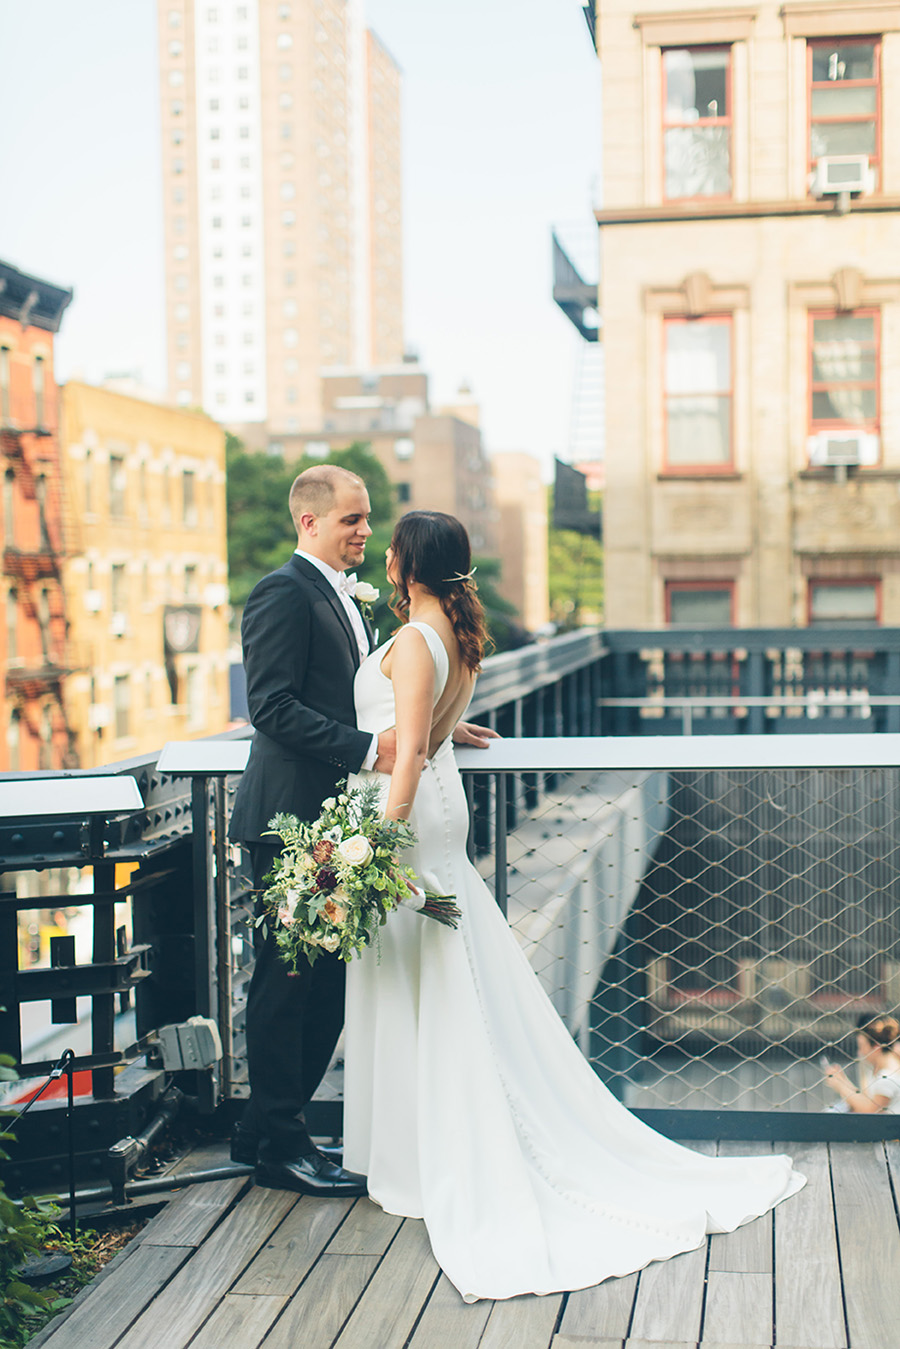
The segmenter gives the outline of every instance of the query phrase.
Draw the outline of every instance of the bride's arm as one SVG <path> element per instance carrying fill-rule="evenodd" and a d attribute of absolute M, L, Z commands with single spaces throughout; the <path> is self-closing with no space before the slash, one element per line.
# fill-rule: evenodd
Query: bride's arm
<path fill-rule="evenodd" d="M 434 662 L 425 638 L 415 628 L 407 627 L 398 634 L 391 653 L 390 679 L 393 685 L 396 714 L 396 757 L 385 814 L 388 818 L 405 819 L 409 817 L 428 749 L 433 713 L 434 687 Z"/>

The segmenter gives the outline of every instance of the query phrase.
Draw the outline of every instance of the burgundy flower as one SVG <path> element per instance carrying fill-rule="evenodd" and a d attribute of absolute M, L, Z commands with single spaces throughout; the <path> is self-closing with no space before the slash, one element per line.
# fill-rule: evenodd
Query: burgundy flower
<path fill-rule="evenodd" d="M 331 891 L 337 886 L 337 877 L 333 869 L 326 867 L 321 867 L 316 875 L 316 886 L 319 891 Z"/>

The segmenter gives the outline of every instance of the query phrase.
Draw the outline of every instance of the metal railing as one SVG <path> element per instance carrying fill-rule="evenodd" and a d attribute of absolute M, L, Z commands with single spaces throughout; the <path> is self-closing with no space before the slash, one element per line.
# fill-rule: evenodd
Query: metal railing
<path fill-rule="evenodd" d="M 741 1123 L 743 1138 L 768 1129 L 785 1137 L 785 1112 L 820 1134 L 855 1136 L 894 1127 L 886 1119 L 825 1115 L 817 1055 L 842 1048 L 856 1017 L 900 1003 L 898 934 L 895 929 L 898 734 L 821 735 L 830 718 L 804 719 L 815 735 L 629 736 L 596 734 L 618 710 L 603 703 L 631 686 L 613 682 L 626 666 L 653 664 L 615 634 L 587 631 L 487 661 L 471 716 L 493 721 L 506 738 L 485 753 L 461 753 L 472 810 L 472 851 L 561 1014 L 603 1078 L 634 1108 L 680 1115 L 671 1128 L 724 1132 L 746 1105 L 756 1124 Z M 91 1047 L 74 1062 L 76 1076 L 91 1072 L 92 1094 L 76 1101 L 76 1155 L 83 1173 L 97 1175 L 106 1146 L 143 1128 L 171 1080 L 154 1055 L 158 1028 L 200 1013 L 217 1021 L 225 1051 L 218 1066 L 178 1077 L 178 1084 L 202 1113 L 239 1101 L 246 1088 L 243 1015 L 252 959 L 250 895 L 241 852 L 225 842 L 236 777 L 225 768 L 165 773 L 152 754 L 98 771 L 134 777 L 144 806 L 112 816 L 0 818 L 4 931 L 0 972 L 3 1050 L 17 1050 L 20 1007 L 31 998 L 48 1001 L 60 1026 L 70 1025 L 78 993 L 92 999 Z M 36 971 L 18 969 L 14 914 L 22 909 L 74 902 L 61 887 L 34 899 L 17 880 L 25 872 L 79 868 L 91 891 L 73 900 L 94 910 L 91 960 L 72 965 L 72 951 L 59 948 L 55 968 Z M 22 1184 L 53 1174 L 59 1135 L 52 1103 L 33 1110 L 32 1153 L 18 1164 Z M 898 712 L 882 685 L 900 657 L 898 633 L 878 633 L 882 646 L 869 724 Z M 340 1132 L 340 1103 L 333 1092 L 312 1110 L 321 1132 Z M 116 1036 L 116 1012 L 126 1000 L 134 1003 L 133 1039 Z M 78 772 L 18 775 L 30 781 L 95 778 Z M 36 1057 L 22 1066 L 23 1075 L 49 1072 L 49 1059 Z M 742 667 L 765 656 L 760 644 L 744 661 L 738 649 L 727 658 Z M 209 742 L 224 747 L 251 734 L 245 728 Z M 662 697 L 713 699 L 711 687 Z M 642 715 L 640 730 L 660 723 Z"/>
<path fill-rule="evenodd" d="M 551 999 L 602 1078 L 630 1106 L 675 1136 L 824 1137 L 900 1136 L 898 1117 L 845 1115 L 828 1110 L 839 1099 L 825 1087 L 820 1057 L 852 1062 L 857 1022 L 900 1006 L 900 735 L 624 738 L 510 742 L 458 755 L 472 798 L 489 814 L 472 839 L 477 865 L 496 894 Z M 522 783 L 541 784 L 529 803 Z"/>

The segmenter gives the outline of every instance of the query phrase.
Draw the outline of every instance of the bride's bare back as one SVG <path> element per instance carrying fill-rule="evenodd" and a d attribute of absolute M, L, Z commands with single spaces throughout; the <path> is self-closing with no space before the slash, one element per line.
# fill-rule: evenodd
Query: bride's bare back
<path fill-rule="evenodd" d="M 452 624 L 441 608 L 434 613 L 429 613 L 427 619 L 417 620 L 424 622 L 437 633 L 447 653 L 449 670 L 445 687 L 434 709 L 429 738 L 428 752 L 429 758 L 452 732 L 469 703 L 476 676 L 462 661 L 459 647 Z M 402 649 L 396 652 L 396 644 L 392 644 L 381 663 L 382 672 L 391 679 L 394 662 L 403 659 Z"/>

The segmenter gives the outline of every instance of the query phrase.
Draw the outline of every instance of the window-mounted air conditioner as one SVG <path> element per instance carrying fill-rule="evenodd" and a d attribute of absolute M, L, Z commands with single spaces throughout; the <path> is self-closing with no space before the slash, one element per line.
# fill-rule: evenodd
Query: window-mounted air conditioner
<path fill-rule="evenodd" d="M 878 463 L 879 440 L 877 435 L 862 432 L 823 431 L 809 439 L 809 459 L 812 466 L 822 467 L 833 466 L 873 465 Z"/>
<path fill-rule="evenodd" d="M 85 609 L 91 613 L 99 613 L 103 606 L 103 596 L 101 591 L 94 589 L 86 591 L 84 595 Z"/>
<path fill-rule="evenodd" d="M 874 174 L 869 165 L 868 155 L 826 156 L 820 157 L 817 161 L 813 175 L 812 189 L 814 196 L 837 195 L 844 193 L 871 193 L 874 188 Z"/>
<path fill-rule="evenodd" d="M 110 631 L 113 636 L 123 636 L 127 631 L 128 625 L 127 614 L 123 612 L 114 612 L 111 617 L 110 624 Z"/>

